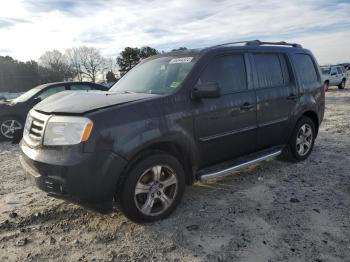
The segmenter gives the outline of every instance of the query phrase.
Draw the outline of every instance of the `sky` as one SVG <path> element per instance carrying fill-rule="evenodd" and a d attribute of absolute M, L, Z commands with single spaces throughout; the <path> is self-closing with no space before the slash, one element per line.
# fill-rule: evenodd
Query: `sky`
<path fill-rule="evenodd" d="M 321 64 L 350 62 L 350 0 L 243 0 L 132 0 L 45 0 L 0 0 L 0 55 L 9 55 L 18 60 L 36 60 L 46 51 L 54 49 L 62 51 L 70 47 L 83 45 L 99 48 L 105 57 L 115 57 L 127 46 L 136 47 L 149 46 L 166 51 L 183 46 L 190 48 L 199 48 L 227 42 L 258 39 L 264 41 L 287 41 L 296 42 L 311 50 Z"/>

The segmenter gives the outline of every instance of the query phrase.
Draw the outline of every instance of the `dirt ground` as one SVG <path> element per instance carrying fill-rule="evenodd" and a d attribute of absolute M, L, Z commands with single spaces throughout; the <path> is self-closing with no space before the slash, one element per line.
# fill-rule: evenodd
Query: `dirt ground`
<path fill-rule="evenodd" d="M 75 205 L 48 197 L 25 180 L 19 165 L 18 157 L 19 153 L 18 147 L 5 143 L 0 143 L 0 261 L 21 261 L 25 260 L 44 261 L 209 261 L 350 261 L 350 85 L 344 91 L 333 87 L 327 94 L 326 114 L 317 139 L 313 153 L 305 162 L 294 164 L 273 160 L 256 165 L 228 177 L 205 184 L 199 183 L 187 188 L 183 201 L 172 216 L 166 220 L 146 225 L 138 225 L 129 221 L 117 211 L 110 215 L 102 215 L 87 211 Z"/>

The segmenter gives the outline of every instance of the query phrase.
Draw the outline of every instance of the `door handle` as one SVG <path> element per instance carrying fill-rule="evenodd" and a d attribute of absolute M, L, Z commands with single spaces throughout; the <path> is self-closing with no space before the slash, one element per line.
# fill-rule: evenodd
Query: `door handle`
<path fill-rule="evenodd" d="M 287 98 L 289 100 L 295 100 L 298 96 L 295 94 L 291 93 Z"/>
<path fill-rule="evenodd" d="M 244 111 L 248 111 L 252 109 L 252 108 L 255 106 L 247 102 L 243 104 L 240 108 L 240 110 Z"/>

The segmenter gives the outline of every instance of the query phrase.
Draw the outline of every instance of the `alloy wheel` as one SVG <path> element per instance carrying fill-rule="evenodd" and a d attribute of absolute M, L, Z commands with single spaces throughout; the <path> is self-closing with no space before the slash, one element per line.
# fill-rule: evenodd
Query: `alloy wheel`
<path fill-rule="evenodd" d="M 312 146 L 313 140 L 313 132 L 311 127 L 309 124 L 305 124 L 300 127 L 300 128 L 297 135 L 297 139 L 296 143 L 297 151 L 300 156 L 305 156 L 310 150 Z"/>
<path fill-rule="evenodd" d="M 5 120 L 5 121 L 1 123 L 0 130 L 2 135 L 7 138 L 10 139 L 12 139 L 14 135 L 15 130 L 17 130 L 22 129 L 22 125 L 19 121 L 15 120 Z"/>
<path fill-rule="evenodd" d="M 146 170 L 140 177 L 136 185 L 134 195 L 134 199 L 136 206 L 141 213 L 148 216 L 156 216 L 161 214 L 167 210 L 171 205 L 174 201 L 176 197 L 178 189 L 178 181 L 176 173 L 169 166 L 158 165 L 153 167 Z"/>

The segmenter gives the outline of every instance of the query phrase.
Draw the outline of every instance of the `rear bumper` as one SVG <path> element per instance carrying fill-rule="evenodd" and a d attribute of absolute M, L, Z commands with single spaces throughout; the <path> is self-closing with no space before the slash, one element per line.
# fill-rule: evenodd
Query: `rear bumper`
<path fill-rule="evenodd" d="M 116 187 L 118 179 L 126 164 L 125 160 L 114 153 L 109 151 L 104 151 L 96 153 L 84 153 L 80 146 L 76 147 L 39 148 L 37 149 L 31 148 L 22 140 L 20 145 L 22 153 L 20 157 L 20 161 L 26 176 L 40 189 L 48 193 L 48 195 L 75 203 L 102 213 L 112 212 L 113 198 L 116 192 Z"/>

